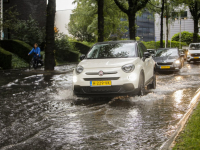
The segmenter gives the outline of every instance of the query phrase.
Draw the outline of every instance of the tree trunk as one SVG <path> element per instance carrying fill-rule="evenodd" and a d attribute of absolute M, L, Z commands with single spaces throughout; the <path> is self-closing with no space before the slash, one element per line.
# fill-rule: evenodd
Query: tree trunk
<path fill-rule="evenodd" d="M 161 14 L 161 27 L 160 31 L 161 29 L 160 34 L 160 48 L 163 48 L 163 22 L 164 8 L 164 0 L 162 0 Z"/>
<path fill-rule="evenodd" d="M 54 70 L 55 63 L 54 52 L 54 46 L 55 42 L 54 29 L 55 13 L 56 7 L 56 0 L 49 0 L 48 3 L 47 10 L 46 27 L 46 41 L 45 58 L 45 70 Z"/>
<path fill-rule="evenodd" d="M 135 22 L 136 18 L 135 20 L 136 13 L 132 13 L 134 12 L 128 14 L 129 26 L 129 35 L 131 40 L 136 40 L 136 31 Z"/>
<path fill-rule="evenodd" d="M 195 17 L 193 18 L 194 22 L 194 29 L 193 40 L 194 44 L 196 42 L 198 42 L 198 19 L 200 18 L 197 17 Z"/>
<path fill-rule="evenodd" d="M 168 4 L 166 4 L 166 42 L 165 40 L 166 44 L 166 47 L 168 47 L 168 43 L 169 33 L 169 17 Z"/>
<path fill-rule="evenodd" d="M 104 17 L 103 12 L 104 4 L 104 0 L 98 0 L 98 42 L 103 42 L 104 40 Z"/>

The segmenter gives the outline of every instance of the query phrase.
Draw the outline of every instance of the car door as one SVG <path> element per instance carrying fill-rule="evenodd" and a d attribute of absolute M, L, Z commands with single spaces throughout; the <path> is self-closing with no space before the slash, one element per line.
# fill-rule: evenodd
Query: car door
<path fill-rule="evenodd" d="M 141 43 L 140 44 L 139 42 L 138 47 L 140 51 L 141 57 L 142 55 L 143 65 L 145 77 L 145 82 L 147 82 L 153 75 L 153 69 L 154 71 L 153 66 L 154 66 L 153 63 L 154 65 L 153 61 L 154 62 L 152 58 L 152 56 L 151 56 L 148 58 L 144 59 L 144 55 L 143 57 L 144 52 L 147 52 L 147 50 L 145 46 Z"/>

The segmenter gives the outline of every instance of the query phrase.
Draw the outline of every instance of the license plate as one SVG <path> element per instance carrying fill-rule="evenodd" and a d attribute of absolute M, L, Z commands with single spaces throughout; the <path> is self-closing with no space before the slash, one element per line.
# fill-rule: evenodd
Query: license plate
<path fill-rule="evenodd" d="M 194 57 L 194 59 L 199 59 L 199 57 Z"/>
<path fill-rule="evenodd" d="M 162 66 L 159 68 L 164 69 L 169 69 L 171 67 L 169 66 Z"/>
<path fill-rule="evenodd" d="M 90 86 L 111 86 L 111 81 L 90 81 Z"/>

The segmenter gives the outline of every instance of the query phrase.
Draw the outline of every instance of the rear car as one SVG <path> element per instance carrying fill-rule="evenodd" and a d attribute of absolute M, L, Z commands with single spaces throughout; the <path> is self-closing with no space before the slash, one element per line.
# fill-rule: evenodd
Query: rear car
<path fill-rule="evenodd" d="M 154 61 L 156 62 L 155 69 L 157 71 L 178 71 L 183 67 L 184 61 L 183 56 L 185 54 L 180 54 L 178 48 L 162 48 L 158 49 L 154 57 Z"/>
<path fill-rule="evenodd" d="M 191 63 L 189 62 L 193 61 L 200 61 L 200 43 L 191 43 L 189 46 L 188 52 L 187 55 L 187 62 Z"/>
<path fill-rule="evenodd" d="M 147 51 L 146 47 L 142 43 L 130 40 L 128 41 L 122 41 L 102 42 L 95 44 L 91 49 L 86 56 L 82 55 L 80 59 L 82 60 L 75 69 L 73 73 L 73 92 L 75 96 L 82 97 L 108 97 L 123 96 L 144 95 L 144 87 L 147 86 L 150 88 L 156 88 L 156 78 L 154 72 L 154 67 L 155 63 L 151 55 Z"/>

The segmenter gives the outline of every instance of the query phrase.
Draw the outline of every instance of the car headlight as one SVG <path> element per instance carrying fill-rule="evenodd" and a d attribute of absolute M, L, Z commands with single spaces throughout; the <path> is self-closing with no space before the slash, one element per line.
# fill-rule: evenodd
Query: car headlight
<path fill-rule="evenodd" d="M 73 76 L 73 82 L 76 83 L 77 81 L 77 76 Z"/>
<path fill-rule="evenodd" d="M 180 60 L 176 60 L 175 63 L 176 64 L 180 64 Z"/>
<path fill-rule="evenodd" d="M 128 73 L 132 72 L 135 68 L 136 67 L 132 64 L 127 64 L 123 66 L 122 65 L 122 70 L 127 73 Z"/>
<path fill-rule="evenodd" d="M 76 73 L 79 74 L 82 72 L 83 72 L 84 68 L 81 66 L 77 66 L 76 69 Z"/>

